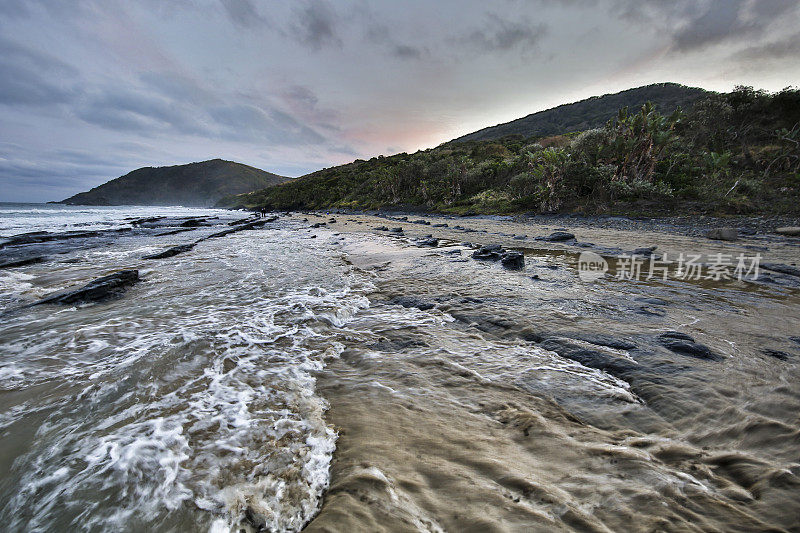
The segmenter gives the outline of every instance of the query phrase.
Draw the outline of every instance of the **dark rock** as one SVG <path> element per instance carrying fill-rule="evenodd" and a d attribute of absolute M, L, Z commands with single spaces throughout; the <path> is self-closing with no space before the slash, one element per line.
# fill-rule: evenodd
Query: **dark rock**
<path fill-rule="evenodd" d="M 584 348 L 566 339 L 553 338 L 549 338 L 541 342 L 540 346 L 545 349 L 556 353 L 561 356 L 579 363 L 587 367 L 602 370 L 618 377 L 625 378 L 639 370 L 635 363 L 623 357 L 605 353 L 599 351 Z"/>
<path fill-rule="evenodd" d="M 316 223 L 311 226 L 311 228 L 315 228 L 314 229 L 322 227 L 327 225 L 327 224 L 323 222 L 321 223 Z"/>
<path fill-rule="evenodd" d="M 772 349 L 764 349 L 763 352 L 766 355 L 783 361 L 788 360 L 792 355 L 783 351 Z"/>
<path fill-rule="evenodd" d="M 379 227 L 375 227 L 374 230 L 379 231 L 388 231 L 388 228 L 385 226 L 377 226 Z"/>
<path fill-rule="evenodd" d="M 155 217 L 142 218 L 131 221 L 133 222 L 130 223 L 135 226 L 139 226 L 145 224 L 156 222 L 161 220 L 165 218 L 164 216 L 157 216 Z"/>
<path fill-rule="evenodd" d="M 188 219 L 180 224 L 181 227 L 191 228 L 198 227 L 202 225 L 203 219 Z"/>
<path fill-rule="evenodd" d="M 416 244 L 421 247 L 437 247 L 439 243 L 439 239 L 430 237 L 418 241 Z"/>
<path fill-rule="evenodd" d="M 0 263 L 0 269 L 20 267 L 43 262 L 46 258 L 43 256 L 36 256 L 23 259 L 14 260 Z"/>
<path fill-rule="evenodd" d="M 654 252 L 658 246 L 651 246 L 649 247 L 645 247 L 634 249 L 631 253 L 631 255 L 634 255 L 646 257 L 650 257 L 655 255 Z"/>
<path fill-rule="evenodd" d="M 406 296 L 401 296 L 392 299 L 391 303 L 402 306 L 406 308 L 417 308 L 421 310 L 429 310 L 434 308 L 434 304 L 414 297 Z"/>
<path fill-rule="evenodd" d="M 398 234 L 402 234 L 403 232 L 403 228 L 401 227 L 395 227 L 388 230 L 392 233 Z"/>
<path fill-rule="evenodd" d="M 658 335 L 657 339 L 662 346 L 677 354 L 707 360 L 719 361 L 723 359 L 722 355 L 717 354 L 706 346 L 696 342 L 692 337 L 684 333 L 672 331 Z"/>
<path fill-rule="evenodd" d="M 156 234 L 156 236 L 168 236 L 190 231 L 192 231 L 196 228 L 181 228 L 183 229 L 178 229 L 164 232 Z"/>
<path fill-rule="evenodd" d="M 121 295 L 127 288 L 127 287 L 140 281 L 138 270 L 122 270 L 96 279 L 84 286 L 78 289 L 61 292 L 48 296 L 33 305 L 52 303 L 66 305 L 78 303 L 98 302 L 113 297 Z"/>
<path fill-rule="evenodd" d="M 497 261 L 501 259 L 503 249 L 498 245 L 489 245 L 487 246 L 483 246 L 477 250 L 472 254 L 472 258 L 478 260 L 482 260 Z"/>
<path fill-rule="evenodd" d="M 545 237 L 540 237 L 536 239 L 548 242 L 562 242 L 576 239 L 575 238 L 575 235 L 569 232 L 563 231 L 556 231 Z"/>
<path fill-rule="evenodd" d="M 513 239 L 518 240 L 523 240 L 527 239 L 527 235 L 515 235 L 514 234 Z"/>
<path fill-rule="evenodd" d="M 222 237 L 236 232 L 240 231 L 243 226 L 239 226 L 231 229 L 223 230 L 219 232 L 213 233 L 209 235 L 202 239 L 199 239 L 198 242 L 204 240 Z"/>
<path fill-rule="evenodd" d="M 705 235 L 707 238 L 715 240 L 732 241 L 736 241 L 738 238 L 738 232 L 737 228 L 726 227 L 724 228 L 714 228 L 707 231 Z"/>
<path fill-rule="evenodd" d="M 420 220 L 411 221 L 413 222 L 411 223 L 425 225 L 430 225 L 430 222 L 425 220 L 420 219 Z"/>
<path fill-rule="evenodd" d="M 800 345 L 800 336 L 792 336 L 788 338 L 788 339 L 797 344 Z"/>
<path fill-rule="evenodd" d="M 503 267 L 510 270 L 524 270 L 525 264 L 524 256 L 521 252 L 515 251 L 507 251 L 502 255 L 500 260 Z"/>
<path fill-rule="evenodd" d="M 70 231 L 60 233 L 34 232 L 16 235 L 10 237 L 4 242 L 0 243 L 0 249 L 9 246 L 14 246 L 30 244 L 36 244 L 60 240 L 94 237 L 101 235 L 101 231 Z M 130 228 L 125 229 L 130 230 Z"/>
<path fill-rule="evenodd" d="M 445 228 L 449 227 L 447 223 L 439 223 L 437 224 L 433 224 L 432 227 L 441 228 Z"/>
<path fill-rule="evenodd" d="M 760 267 L 767 270 L 793 276 L 800 277 L 800 268 L 793 266 L 783 264 L 773 263 L 761 263 Z"/>
<path fill-rule="evenodd" d="M 160 259 L 172 257 L 182 253 L 187 252 L 193 249 L 196 243 L 189 243 L 172 247 L 162 252 L 155 254 L 144 256 L 143 259 L 151 260 L 154 259 Z"/>

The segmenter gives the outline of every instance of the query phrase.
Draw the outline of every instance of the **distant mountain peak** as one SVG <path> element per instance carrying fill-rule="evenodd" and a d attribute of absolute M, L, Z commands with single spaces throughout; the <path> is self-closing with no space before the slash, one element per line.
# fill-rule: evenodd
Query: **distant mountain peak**
<path fill-rule="evenodd" d="M 156 167 L 142 167 L 91 189 L 68 198 L 58 203 L 74 205 L 179 205 L 195 207 L 207 207 L 215 205 L 220 199 L 226 196 L 250 192 L 284 182 L 290 179 L 243 164 L 216 158 L 210 160 L 179 165 Z"/>

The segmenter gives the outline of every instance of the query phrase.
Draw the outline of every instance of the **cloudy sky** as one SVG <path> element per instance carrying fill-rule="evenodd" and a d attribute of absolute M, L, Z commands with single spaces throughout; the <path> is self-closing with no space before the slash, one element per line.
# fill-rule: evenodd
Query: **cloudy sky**
<path fill-rule="evenodd" d="M 800 83 L 800 3 L 796 0 L 505 0 L 266 1 L 252 0 L 0 0 L 0 201 L 45 201 L 62 199 L 139 167 L 178 164 L 220 157 L 291 176 L 364 157 L 427 148 L 468 132 L 567 102 L 655 82 L 672 81 L 715 90 L 729 90 L 738 83 L 773 90 Z"/>

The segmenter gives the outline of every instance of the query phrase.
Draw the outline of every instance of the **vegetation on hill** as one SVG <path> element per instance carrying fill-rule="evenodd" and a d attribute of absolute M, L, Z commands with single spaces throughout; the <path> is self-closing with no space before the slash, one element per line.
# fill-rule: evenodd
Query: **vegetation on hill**
<path fill-rule="evenodd" d="M 325 208 L 375 209 L 384 208 L 427 210 L 456 213 L 567 212 L 648 214 L 685 213 L 800 213 L 800 90 L 790 88 L 774 94 L 739 86 L 731 93 L 713 94 L 695 104 L 690 112 L 677 111 L 665 116 L 648 103 L 636 109 L 623 108 L 602 127 L 565 135 L 526 138 L 518 134 L 493 141 L 450 142 L 430 150 L 373 159 L 321 170 L 289 182 L 249 194 L 226 198 L 222 203 L 227 206 L 280 209 Z"/>
<path fill-rule="evenodd" d="M 455 139 L 456 142 L 467 141 L 496 140 L 509 135 L 522 135 L 526 137 L 556 135 L 602 127 L 609 120 L 622 108 L 637 109 L 649 101 L 660 113 L 669 114 L 678 109 L 688 110 L 698 100 L 711 94 L 707 91 L 674 83 L 660 83 L 627 90 L 617 93 L 594 97 L 574 103 L 566 104 L 502 124 L 482 129 Z"/>
<path fill-rule="evenodd" d="M 257 190 L 284 182 L 289 179 L 242 164 L 218 159 L 176 166 L 141 168 L 87 191 L 73 196 L 59 203 L 75 205 L 177 205 L 201 207 L 213 206 L 223 197 Z"/>

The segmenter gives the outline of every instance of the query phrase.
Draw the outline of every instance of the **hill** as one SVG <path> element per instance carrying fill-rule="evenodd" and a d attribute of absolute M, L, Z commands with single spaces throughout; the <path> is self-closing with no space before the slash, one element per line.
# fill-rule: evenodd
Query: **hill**
<path fill-rule="evenodd" d="M 290 179 L 242 164 L 220 159 L 173 166 L 141 168 L 85 192 L 77 194 L 58 203 L 74 205 L 179 205 L 193 207 L 206 207 L 215 205 L 221 198 L 229 195 L 245 193 L 278 184 Z"/>
<path fill-rule="evenodd" d="M 331 208 L 425 210 L 453 213 L 575 212 L 656 215 L 682 213 L 800 213 L 800 119 L 800 90 L 789 88 L 774 94 L 739 86 L 732 93 L 710 93 L 688 111 L 662 115 L 651 105 L 621 109 L 601 128 L 590 129 L 578 134 L 526 137 L 514 134 L 497 140 L 450 142 L 429 150 L 373 158 L 326 169 L 260 191 L 227 197 L 219 206 L 283 210 Z"/>
<path fill-rule="evenodd" d="M 703 89 L 688 87 L 674 83 L 660 83 L 627 90 L 618 93 L 592 97 L 578 102 L 566 104 L 505 123 L 482 129 L 455 139 L 454 142 L 490 140 L 500 139 L 505 136 L 518 134 L 526 137 L 552 135 L 585 130 L 600 127 L 616 115 L 619 109 L 626 107 L 637 109 L 647 102 L 652 103 L 660 112 L 668 114 L 679 107 L 686 111 L 699 99 L 711 93 Z"/>

